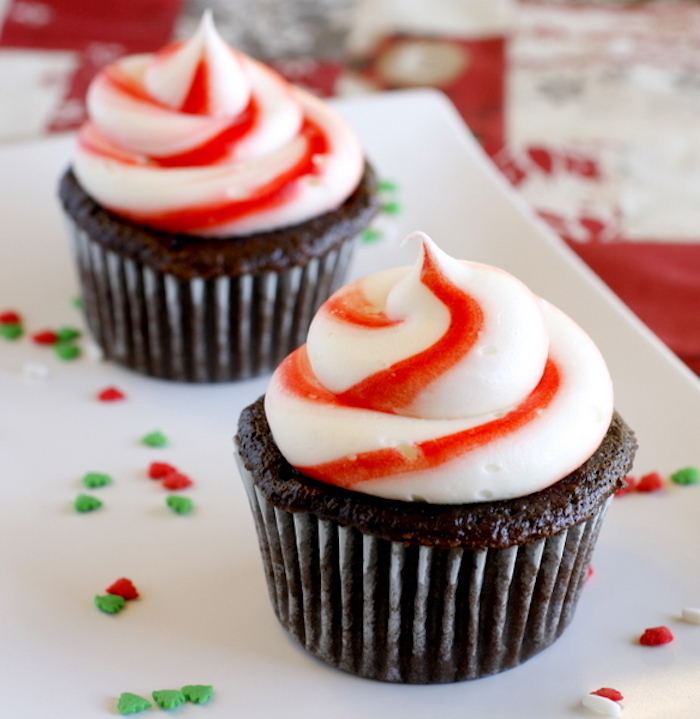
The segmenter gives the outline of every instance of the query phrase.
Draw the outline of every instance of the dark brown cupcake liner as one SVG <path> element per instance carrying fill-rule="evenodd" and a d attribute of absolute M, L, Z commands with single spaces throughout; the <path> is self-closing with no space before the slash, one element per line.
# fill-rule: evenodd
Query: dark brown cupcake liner
<path fill-rule="evenodd" d="M 239 457 L 238 462 L 254 516 L 272 605 L 281 624 L 304 648 L 332 666 L 366 678 L 414 684 L 455 682 L 490 675 L 516 666 L 552 644 L 571 621 L 585 578 L 600 527 L 611 498 L 606 499 L 590 518 L 553 535 L 529 543 L 502 548 L 469 549 L 428 546 L 386 540 L 307 512 L 289 512 L 268 502 Z"/>
<path fill-rule="evenodd" d="M 311 319 L 325 299 L 341 285 L 352 255 L 355 239 L 348 239 L 321 255 L 286 270 L 207 278 L 182 279 L 170 274 L 156 271 L 135 259 L 121 256 L 94 240 L 67 217 L 78 268 L 88 328 L 107 358 L 143 374 L 170 380 L 193 382 L 222 382 L 250 378 L 273 370 L 284 357 L 304 342 Z"/>

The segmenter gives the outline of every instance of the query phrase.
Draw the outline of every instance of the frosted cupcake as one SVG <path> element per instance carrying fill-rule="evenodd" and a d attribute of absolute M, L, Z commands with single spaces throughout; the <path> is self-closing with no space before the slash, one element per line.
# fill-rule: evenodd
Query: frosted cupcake
<path fill-rule="evenodd" d="M 87 99 L 89 119 L 80 131 L 72 165 L 60 182 L 60 195 L 74 240 L 88 326 L 107 357 L 139 372 L 168 379 L 203 382 L 234 380 L 266 372 L 303 341 L 316 308 L 341 284 L 357 235 L 377 212 L 373 176 L 356 133 L 336 111 L 310 94 L 289 84 L 267 67 L 225 45 L 207 13 L 194 37 L 154 53 L 126 57 L 107 67 L 91 84 Z"/>
<path fill-rule="evenodd" d="M 403 683 L 438 683 L 477 678 L 512 668 L 550 645 L 571 621 L 606 509 L 632 463 L 636 445 L 633 434 L 614 410 L 610 377 L 601 354 L 580 327 L 509 274 L 492 267 L 450 259 L 423 235 L 421 255 L 414 266 L 376 273 L 344 287 L 324 304 L 311 325 L 307 344 L 292 353 L 275 371 L 266 396 L 242 412 L 237 435 L 239 462 L 255 518 L 272 604 L 281 623 L 306 649 L 332 665 L 363 677 Z"/>

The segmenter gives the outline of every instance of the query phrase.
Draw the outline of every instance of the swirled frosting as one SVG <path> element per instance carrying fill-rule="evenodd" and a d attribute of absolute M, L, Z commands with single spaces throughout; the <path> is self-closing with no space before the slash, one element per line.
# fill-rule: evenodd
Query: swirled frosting
<path fill-rule="evenodd" d="M 186 42 L 175 43 L 154 54 L 125 56 L 99 73 L 89 88 L 87 103 L 89 119 L 80 130 L 73 168 L 81 185 L 97 202 L 128 220 L 160 230 L 210 237 L 238 236 L 294 225 L 339 207 L 357 187 L 365 166 L 358 135 L 338 113 L 311 94 L 290 84 L 269 68 L 229 47 L 219 36 L 209 13 L 205 14 L 196 34 Z"/>
<path fill-rule="evenodd" d="M 307 343 L 286 358 L 274 373 L 264 402 L 271 433 L 284 457 L 306 475 L 334 485 L 387 498 L 445 504 L 467 503 L 524 496 L 553 484 L 578 467 L 595 452 L 610 425 L 613 411 L 612 385 L 605 362 L 591 339 L 573 320 L 533 293 L 513 276 L 495 267 L 450 258 L 422 233 L 415 233 L 422 241 L 420 257 L 414 265 L 373 274 L 343 287 L 321 307 L 309 330 Z"/>

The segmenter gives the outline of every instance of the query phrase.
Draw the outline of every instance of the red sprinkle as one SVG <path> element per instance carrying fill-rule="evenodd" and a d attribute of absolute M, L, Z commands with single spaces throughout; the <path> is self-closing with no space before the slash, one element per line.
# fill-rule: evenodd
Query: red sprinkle
<path fill-rule="evenodd" d="M 132 581 L 127 578 L 120 578 L 114 582 L 111 586 L 106 589 L 107 593 L 120 596 L 126 600 L 132 600 L 138 598 L 139 594 Z"/>
<path fill-rule="evenodd" d="M 586 575 L 585 580 L 587 581 L 594 575 L 595 571 L 592 565 L 589 564 L 586 571 Z"/>
<path fill-rule="evenodd" d="M 601 696 L 617 702 L 623 701 L 624 697 L 621 692 L 613 688 L 604 687 L 590 693 L 590 694 Z"/>
<path fill-rule="evenodd" d="M 58 343 L 58 335 L 54 331 L 50 330 L 46 330 L 44 331 L 38 332 L 32 335 L 32 339 L 36 344 L 52 345 Z"/>
<path fill-rule="evenodd" d="M 633 476 L 627 475 L 624 479 L 626 486 L 615 492 L 613 496 L 618 497 L 623 496 L 628 493 L 634 491 L 637 485 L 637 481 Z"/>
<path fill-rule="evenodd" d="M 162 479 L 171 474 L 177 473 L 177 469 L 173 466 L 169 464 L 161 462 L 154 462 L 149 466 L 148 475 L 151 479 Z"/>
<path fill-rule="evenodd" d="M 653 492 L 662 489 L 664 485 L 664 480 L 658 472 L 652 472 L 641 477 L 636 485 L 635 490 L 641 492 Z"/>
<path fill-rule="evenodd" d="M 186 488 L 192 485 L 193 481 L 187 476 L 179 472 L 175 471 L 165 476 L 162 482 L 163 487 L 170 490 L 177 490 Z"/>
<path fill-rule="evenodd" d="M 117 401 L 125 398 L 126 396 L 122 391 L 114 387 L 108 387 L 100 392 L 97 396 L 98 400 L 105 402 Z"/>
<path fill-rule="evenodd" d="M 21 324 L 22 320 L 20 314 L 14 311 L 6 311 L 0 314 L 0 323 L 5 324 Z"/>
<path fill-rule="evenodd" d="M 652 646 L 666 644 L 674 640 L 674 637 L 671 631 L 665 626 L 658 626 L 660 627 L 649 628 L 645 630 L 639 641 L 641 645 Z"/>

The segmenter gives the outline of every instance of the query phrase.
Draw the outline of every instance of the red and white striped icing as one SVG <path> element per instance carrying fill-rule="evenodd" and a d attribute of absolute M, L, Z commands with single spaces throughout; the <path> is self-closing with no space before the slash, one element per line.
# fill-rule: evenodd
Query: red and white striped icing
<path fill-rule="evenodd" d="M 376 273 L 343 287 L 323 305 L 310 327 L 307 344 L 290 355 L 274 373 L 264 403 L 273 436 L 286 460 L 309 476 L 328 483 L 369 494 L 408 501 L 454 504 L 524 496 L 553 484 L 582 464 L 597 448 L 610 425 L 613 409 L 612 385 L 604 359 L 588 335 L 566 315 L 532 293 L 516 278 L 497 268 L 450 258 L 421 233 L 422 253 L 415 265 Z"/>
<path fill-rule="evenodd" d="M 126 56 L 106 68 L 92 82 L 87 99 L 89 119 L 81 129 L 73 167 L 80 184 L 99 203 L 127 219 L 157 229 L 213 237 L 249 234 L 293 225 L 338 208 L 357 187 L 365 165 L 360 140 L 351 126 L 322 100 L 288 83 L 271 69 L 229 47 L 218 34 L 208 12 L 193 38 L 170 45 L 157 53 Z"/>

